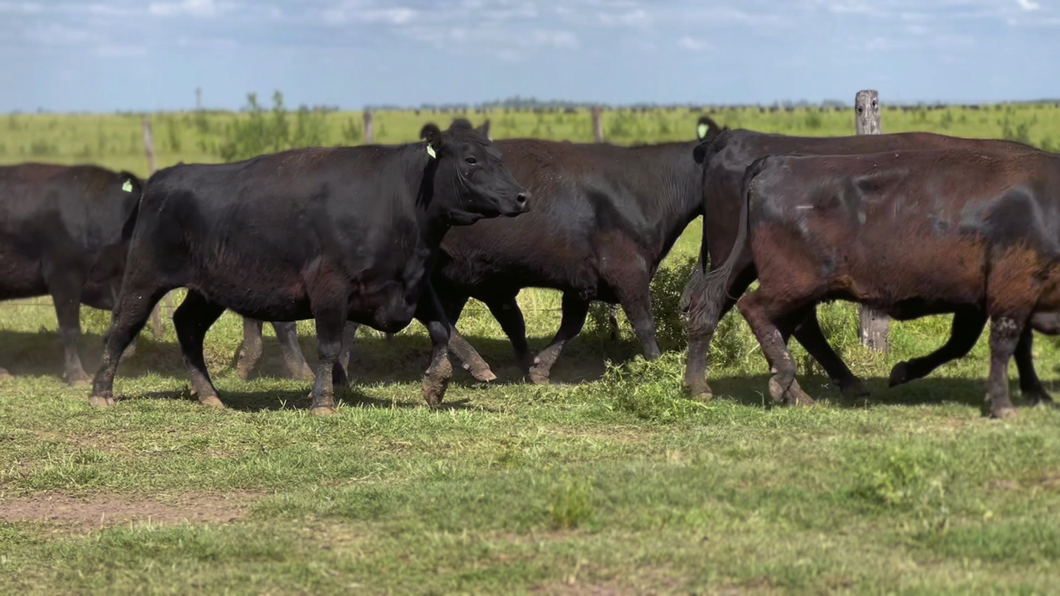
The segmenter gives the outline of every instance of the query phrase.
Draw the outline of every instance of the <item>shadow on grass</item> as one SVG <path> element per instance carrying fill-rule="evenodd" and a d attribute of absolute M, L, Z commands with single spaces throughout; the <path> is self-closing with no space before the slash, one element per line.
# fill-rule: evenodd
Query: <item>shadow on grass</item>
<path fill-rule="evenodd" d="M 842 395 L 839 390 L 828 378 L 820 376 L 798 376 L 797 380 L 804 391 L 817 401 L 839 408 L 861 408 L 880 405 L 936 405 L 951 403 L 980 408 L 984 404 L 986 387 L 986 370 L 982 378 L 926 378 L 893 388 L 888 388 L 888 379 L 883 377 L 872 377 L 863 379 L 870 393 L 868 397 L 850 398 Z M 760 374 L 751 376 L 725 377 L 710 380 L 711 387 L 717 395 L 744 405 L 771 408 L 773 404 L 768 392 L 769 375 Z M 1013 375 L 1010 379 L 1010 397 L 1017 407 L 1025 407 L 1030 404 L 1020 396 L 1017 379 Z"/>
<path fill-rule="evenodd" d="M 350 375 L 357 383 L 406 383 L 419 381 L 429 362 L 430 342 L 425 335 L 399 335 L 390 340 L 360 333 L 351 350 Z M 16 376 L 48 376 L 61 378 L 63 367 L 62 345 L 57 333 L 0 330 L 0 366 Z M 580 336 L 569 342 L 552 371 L 552 382 L 573 384 L 599 379 L 605 371 L 605 361 L 624 362 L 640 353 L 640 345 L 634 341 L 623 340 L 612 342 L 589 336 Z M 150 374 L 185 376 L 179 345 L 173 341 L 156 341 L 147 333 L 142 333 L 122 359 L 118 373 L 120 377 L 135 378 Z M 526 382 L 524 373 L 517 363 L 510 342 L 506 339 L 471 336 L 467 338 L 499 377 L 492 384 L 521 384 Z M 287 372 L 279 345 L 274 337 L 264 337 L 263 354 L 251 377 L 287 377 Z M 211 373 L 219 377 L 234 371 L 239 346 L 213 344 L 208 338 L 205 352 Z M 94 375 L 100 361 L 103 344 L 102 335 L 83 334 L 79 343 L 79 351 L 85 371 Z M 300 337 L 300 347 L 311 367 L 315 368 L 317 360 L 315 338 L 304 335 Z M 454 382 L 473 382 L 472 377 L 454 362 Z M 530 339 L 531 351 L 538 352 L 547 345 L 552 337 L 539 337 Z"/>
<path fill-rule="evenodd" d="M 308 385 L 305 390 L 231 391 L 219 390 L 219 397 L 228 409 L 243 412 L 278 411 L 287 410 L 307 410 L 311 406 Z M 426 403 L 421 401 L 400 401 L 371 397 L 355 388 L 349 388 L 337 400 L 343 406 L 366 409 L 406 409 L 427 408 Z M 192 395 L 187 386 L 180 390 L 148 392 L 134 397 L 121 396 L 118 401 L 146 399 L 184 401 L 196 403 L 198 399 Z M 459 399 L 445 402 L 434 409 L 440 411 L 470 410 L 488 412 L 497 411 L 484 406 L 472 404 L 470 399 Z"/>

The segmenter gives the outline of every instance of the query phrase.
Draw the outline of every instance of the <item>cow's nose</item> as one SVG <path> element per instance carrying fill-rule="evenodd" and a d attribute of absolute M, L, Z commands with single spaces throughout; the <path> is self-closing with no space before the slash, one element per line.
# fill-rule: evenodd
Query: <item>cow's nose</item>
<path fill-rule="evenodd" d="M 530 191 L 525 191 L 518 194 L 516 198 L 517 203 L 524 209 L 528 207 L 528 201 L 531 195 Z"/>

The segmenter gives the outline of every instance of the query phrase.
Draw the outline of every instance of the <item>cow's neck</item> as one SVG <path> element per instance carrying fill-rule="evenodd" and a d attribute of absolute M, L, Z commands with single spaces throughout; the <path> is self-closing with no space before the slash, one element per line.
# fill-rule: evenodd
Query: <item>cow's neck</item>
<path fill-rule="evenodd" d="M 692 153 L 698 142 L 683 142 L 634 147 L 629 150 L 638 157 L 631 164 L 629 180 L 636 181 L 635 195 L 641 211 L 653 232 L 650 242 L 659 262 L 667 254 L 689 223 L 702 213 L 702 166 L 695 163 Z"/>

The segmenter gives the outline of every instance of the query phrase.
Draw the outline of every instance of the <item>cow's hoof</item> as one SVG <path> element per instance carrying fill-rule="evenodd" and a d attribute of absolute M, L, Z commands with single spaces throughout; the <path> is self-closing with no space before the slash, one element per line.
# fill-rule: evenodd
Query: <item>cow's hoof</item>
<path fill-rule="evenodd" d="M 1051 406 L 1055 403 L 1053 399 L 1044 388 L 1039 387 L 1039 388 L 1023 391 L 1021 392 L 1024 398 L 1028 401 L 1030 406 L 1035 407 Z"/>
<path fill-rule="evenodd" d="M 550 383 L 550 377 L 548 372 L 543 372 L 532 368 L 528 376 L 532 384 L 539 385 L 546 385 Z"/>
<path fill-rule="evenodd" d="M 690 382 L 686 380 L 685 385 L 685 389 L 692 400 L 705 403 L 712 401 L 713 397 L 712 390 L 707 382 L 701 379 L 695 379 Z"/>
<path fill-rule="evenodd" d="M 1012 419 L 1018 416 L 1018 414 L 1015 408 L 1011 406 L 1000 406 L 1002 407 L 992 408 L 990 412 L 990 418 L 1001 420 L 1006 419 Z"/>
<path fill-rule="evenodd" d="M 198 400 L 201 405 L 208 407 L 222 409 L 225 407 L 222 401 L 215 395 L 209 395 L 211 396 L 201 397 Z"/>
<path fill-rule="evenodd" d="M 892 369 L 889 376 L 888 385 L 891 388 L 902 385 L 909 382 L 908 373 L 908 363 L 903 361 L 895 365 Z"/>
<path fill-rule="evenodd" d="M 848 399 L 854 399 L 868 397 L 870 394 L 869 390 L 861 380 L 857 378 L 853 378 L 853 380 L 849 382 L 839 384 L 841 394 Z"/>
<path fill-rule="evenodd" d="M 336 408 L 332 406 L 322 406 L 311 408 L 309 412 L 311 416 L 320 417 L 329 417 L 338 415 Z"/>
<path fill-rule="evenodd" d="M 12 380 L 14 378 L 6 369 L 0 368 L 0 381 Z"/>
<path fill-rule="evenodd" d="M 114 399 L 111 397 L 91 396 L 89 402 L 91 407 L 108 407 L 114 405 Z"/>
<path fill-rule="evenodd" d="M 64 374 L 64 380 L 69 386 L 76 387 L 85 386 L 91 383 L 92 380 L 85 372 L 81 371 L 82 372 L 71 374 Z"/>
<path fill-rule="evenodd" d="M 769 390 L 771 397 L 775 403 L 788 406 L 811 406 L 816 403 L 809 395 L 802 391 L 796 381 L 792 380 L 789 386 L 785 389 L 777 379 L 773 376 L 769 382 Z"/>
<path fill-rule="evenodd" d="M 488 368 L 484 369 L 478 369 L 469 371 L 473 378 L 481 382 L 490 382 L 496 380 L 497 376 L 493 373 L 491 369 Z"/>

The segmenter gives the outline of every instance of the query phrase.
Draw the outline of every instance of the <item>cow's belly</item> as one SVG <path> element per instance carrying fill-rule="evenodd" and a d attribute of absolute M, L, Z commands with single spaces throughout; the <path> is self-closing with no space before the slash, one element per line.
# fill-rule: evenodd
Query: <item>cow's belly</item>
<path fill-rule="evenodd" d="M 419 285 L 413 287 L 397 282 L 389 282 L 369 289 L 363 287 L 351 293 L 349 305 L 349 319 L 381 331 L 395 333 L 405 328 L 414 318 L 422 289 Z"/>
<path fill-rule="evenodd" d="M 44 279 L 40 260 L 36 258 L 27 258 L 12 250 L 6 250 L 5 246 L 0 246 L 0 300 L 35 297 L 47 294 L 48 289 Z"/>

